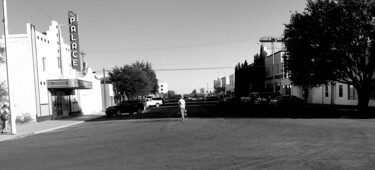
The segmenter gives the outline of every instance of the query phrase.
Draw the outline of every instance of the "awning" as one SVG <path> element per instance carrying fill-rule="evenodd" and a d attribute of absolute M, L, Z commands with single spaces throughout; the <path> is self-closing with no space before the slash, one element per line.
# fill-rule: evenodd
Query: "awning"
<path fill-rule="evenodd" d="M 47 80 L 47 88 L 52 89 L 92 89 L 92 82 L 83 80 L 75 79 L 56 79 L 52 80 Z"/>

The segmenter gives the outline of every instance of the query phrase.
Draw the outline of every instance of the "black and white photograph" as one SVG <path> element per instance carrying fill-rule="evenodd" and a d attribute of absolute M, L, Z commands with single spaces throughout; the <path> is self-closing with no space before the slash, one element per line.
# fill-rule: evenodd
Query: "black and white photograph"
<path fill-rule="evenodd" d="M 0 26 L 0 169 L 92 170 L 99 169 L 148 170 L 259 170 L 374 169 L 375 165 L 375 0 L 106 0 L 1 0 Z"/>

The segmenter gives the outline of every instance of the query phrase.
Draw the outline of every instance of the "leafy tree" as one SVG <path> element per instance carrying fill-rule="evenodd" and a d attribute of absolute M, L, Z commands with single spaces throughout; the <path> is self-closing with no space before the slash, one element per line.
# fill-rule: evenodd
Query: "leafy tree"
<path fill-rule="evenodd" d="M 197 91 L 198 90 L 194 89 L 191 94 L 195 97 L 197 97 Z"/>
<path fill-rule="evenodd" d="M 263 92 L 265 87 L 265 78 L 266 74 L 265 69 L 265 60 L 266 54 L 262 45 L 260 49 L 260 54 L 255 54 L 253 64 L 249 65 L 247 61 L 246 61 L 242 64 L 238 63 L 238 64 L 235 68 L 235 95 L 237 100 L 238 100 L 243 96 L 247 96 L 252 92 Z"/>
<path fill-rule="evenodd" d="M 375 38 L 375 1 L 371 0 L 308 0 L 306 9 L 301 13 L 296 12 L 292 14 L 290 23 L 285 25 L 286 27 L 284 34 L 286 50 L 286 54 L 284 57 L 286 69 L 291 73 L 291 80 L 293 84 L 307 88 L 318 86 L 332 81 L 336 81 L 354 86 L 358 93 L 358 107 L 360 111 L 368 108 L 370 90 L 374 88 L 375 56 L 374 40 Z"/>
<path fill-rule="evenodd" d="M 8 97 L 8 93 L 7 88 L 5 84 L 5 82 L 1 82 L 0 85 L 0 103 L 8 102 L 7 101 Z M 0 48 L 0 65 L 4 63 L 5 61 L 5 57 L 3 56 L 5 48 L 4 50 L 4 48 Z"/>
<path fill-rule="evenodd" d="M 152 69 L 150 64 L 146 64 L 142 62 L 137 62 L 130 65 L 125 65 L 122 67 L 115 67 L 109 74 L 109 80 L 113 85 L 116 96 L 121 96 L 125 94 L 128 98 L 132 99 L 137 98 L 140 96 L 145 96 L 155 91 L 155 82 L 157 87 L 157 81 L 155 73 Z"/>
<path fill-rule="evenodd" d="M 175 91 L 170 90 L 166 93 L 168 93 L 168 98 L 174 98 L 176 95 Z"/>
<path fill-rule="evenodd" d="M 8 92 L 7 90 L 4 82 L 0 83 L 0 103 L 3 103 L 9 101 L 7 100 L 8 98 Z"/>
<path fill-rule="evenodd" d="M 147 62 L 139 61 L 137 61 L 131 65 L 132 67 L 137 68 L 142 71 L 143 71 L 147 74 L 148 80 L 149 78 L 148 82 L 147 87 L 146 85 L 147 90 L 151 90 L 149 91 L 154 94 L 158 93 L 159 86 L 158 85 L 158 79 L 156 78 L 156 74 L 152 67 L 151 63 Z"/>

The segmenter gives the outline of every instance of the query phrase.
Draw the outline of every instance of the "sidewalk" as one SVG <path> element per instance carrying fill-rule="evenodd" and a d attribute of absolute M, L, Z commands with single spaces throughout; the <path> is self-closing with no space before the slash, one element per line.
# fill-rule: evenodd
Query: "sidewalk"
<path fill-rule="evenodd" d="M 23 137 L 41 133 L 43 133 L 63 128 L 83 123 L 88 120 L 90 120 L 105 116 L 105 112 L 101 112 L 93 114 L 87 115 L 74 116 L 66 118 L 55 120 L 49 120 L 41 122 L 22 125 L 18 125 L 16 128 L 17 132 L 15 135 L 10 134 L 10 132 L 8 133 L 0 134 L 0 142 L 3 141 L 21 138 Z"/>

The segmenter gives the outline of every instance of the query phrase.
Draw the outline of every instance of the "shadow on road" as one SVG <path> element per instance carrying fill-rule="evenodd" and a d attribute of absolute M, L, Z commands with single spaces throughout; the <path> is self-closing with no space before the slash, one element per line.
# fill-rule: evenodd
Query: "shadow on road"
<path fill-rule="evenodd" d="M 318 105 L 311 104 L 301 107 L 284 107 L 251 105 L 241 104 L 226 103 L 214 102 L 208 103 L 187 103 L 188 117 L 191 118 L 264 118 L 283 118 L 316 119 L 323 118 L 321 119 L 338 118 L 356 119 L 367 118 L 375 118 L 374 114 L 369 114 L 371 113 L 375 113 L 375 108 L 369 108 L 369 113 L 365 114 L 357 111 L 355 107 L 349 106 Z M 142 114 L 129 115 L 125 115 L 110 117 L 107 116 L 89 121 L 101 121 L 120 120 L 143 119 L 155 119 L 152 121 L 176 121 L 176 119 L 165 119 L 168 118 L 180 118 L 178 106 L 173 105 L 167 105 L 167 106 L 148 108 L 146 112 Z"/>

